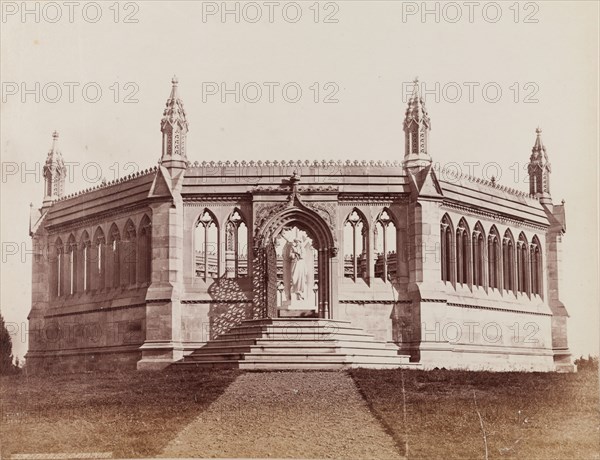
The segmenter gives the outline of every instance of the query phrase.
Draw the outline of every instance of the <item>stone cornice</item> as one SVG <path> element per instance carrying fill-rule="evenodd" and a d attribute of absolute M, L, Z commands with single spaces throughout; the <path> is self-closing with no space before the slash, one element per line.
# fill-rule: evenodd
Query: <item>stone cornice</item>
<path fill-rule="evenodd" d="M 251 195 L 247 193 L 245 194 L 204 194 L 182 195 L 183 202 L 185 206 L 204 205 L 213 203 L 216 205 L 224 205 L 232 203 L 247 202 L 251 202 Z"/>
<path fill-rule="evenodd" d="M 390 205 L 395 202 L 408 203 L 408 194 L 392 193 L 340 193 L 338 197 L 339 205 L 342 206 L 352 206 L 376 204 L 385 204 Z"/>
<path fill-rule="evenodd" d="M 434 167 L 434 171 L 439 181 L 445 183 L 453 185 L 463 185 L 458 182 L 464 180 L 473 184 L 480 184 L 480 185 L 490 189 L 496 189 L 510 194 L 514 196 L 527 197 L 525 198 L 536 199 L 535 195 L 513 188 L 502 185 L 494 181 L 490 181 L 459 172 L 448 167 L 440 169 L 439 167 Z M 494 193 L 491 191 L 486 191 L 486 193 Z"/>
<path fill-rule="evenodd" d="M 86 194 L 100 189 L 105 189 L 117 185 L 128 182 L 134 179 L 145 176 L 150 175 L 154 175 L 158 170 L 158 166 L 154 166 L 154 167 L 146 169 L 142 171 L 138 171 L 132 174 L 115 179 L 109 182 L 103 182 L 99 184 L 70 194 L 59 198 L 54 202 L 61 202 L 73 199 L 82 196 Z"/>
<path fill-rule="evenodd" d="M 530 315 L 549 316 L 553 315 L 550 313 L 537 312 L 520 310 L 500 308 L 498 307 L 489 307 L 476 305 L 462 304 L 450 302 L 447 302 L 447 305 L 455 307 L 485 310 L 498 311 L 514 313 Z"/>
<path fill-rule="evenodd" d="M 357 300 L 351 299 L 353 300 L 339 300 L 338 302 L 341 304 L 355 304 L 360 305 L 381 304 L 385 305 L 404 304 L 409 304 L 412 302 L 409 300 L 369 300 L 371 299 L 363 300 Z"/>
<path fill-rule="evenodd" d="M 49 224 L 45 226 L 49 233 L 54 234 L 63 232 L 66 230 L 70 231 L 100 224 L 109 220 L 113 221 L 115 217 L 118 218 L 131 217 L 132 212 L 141 211 L 147 208 L 150 200 L 143 200 L 128 206 L 119 207 L 100 212 L 90 217 L 86 216 L 74 219 L 70 221 L 58 223 L 53 225 Z M 150 214 L 149 209 L 147 214 Z"/>
<path fill-rule="evenodd" d="M 280 161 L 276 160 L 256 161 L 252 160 L 248 162 L 244 160 L 240 161 L 235 160 L 233 161 L 204 161 L 200 162 L 196 161 L 188 165 L 187 169 L 202 168 L 213 168 L 218 167 L 222 168 L 267 167 L 327 167 L 336 166 L 359 167 L 402 167 L 398 161 L 380 160 L 323 160 L 319 161 L 299 160 Z"/>
<path fill-rule="evenodd" d="M 297 193 L 302 194 L 313 194 L 317 193 L 326 194 L 337 194 L 339 191 L 339 187 L 330 185 L 310 185 L 306 186 L 301 186 L 297 187 Z M 258 185 L 250 189 L 250 193 L 261 193 L 270 194 L 274 193 L 279 194 L 289 194 L 289 186 L 264 186 Z"/>
<path fill-rule="evenodd" d="M 472 207 L 445 199 L 440 205 L 441 208 L 446 210 L 455 211 L 475 217 L 482 217 L 495 222 L 519 227 L 523 227 L 544 232 L 549 228 L 549 224 L 545 226 L 524 220 L 518 220 L 503 213 L 480 209 L 476 209 Z"/>
<path fill-rule="evenodd" d="M 196 299 L 194 300 L 189 299 L 180 301 L 183 304 L 226 304 L 253 303 L 253 300 L 249 299 L 231 300 L 206 299 Z"/>
<path fill-rule="evenodd" d="M 104 307 L 98 308 L 91 310 L 84 310 L 68 312 L 49 314 L 43 315 L 43 318 L 49 318 L 71 316 L 104 312 L 122 310 L 134 308 L 138 308 L 146 305 L 146 301 L 142 303 L 139 303 L 127 305 L 118 306 L 110 307 Z"/>
<path fill-rule="evenodd" d="M 495 311 L 506 312 L 529 315 L 552 316 L 552 314 L 550 313 L 537 312 L 496 307 L 492 307 L 476 305 L 457 303 L 453 302 L 449 302 L 445 299 L 421 299 L 420 303 L 444 303 L 448 306 L 464 308 Z"/>

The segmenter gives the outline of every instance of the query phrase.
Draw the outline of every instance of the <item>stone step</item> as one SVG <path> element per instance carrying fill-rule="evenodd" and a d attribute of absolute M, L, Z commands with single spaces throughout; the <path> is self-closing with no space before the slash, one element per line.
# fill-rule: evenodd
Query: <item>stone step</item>
<path fill-rule="evenodd" d="M 245 360 L 246 361 L 220 361 L 193 362 L 181 362 L 176 365 L 187 368 L 200 369 L 229 369 L 234 368 L 246 370 L 336 370 L 355 368 L 390 369 L 409 368 L 416 368 L 421 367 L 415 363 L 397 363 L 379 362 L 357 363 L 338 361 L 325 362 L 293 361 L 265 362 Z"/>
<path fill-rule="evenodd" d="M 353 327 L 343 324 L 329 324 L 325 325 L 313 324 L 307 324 L 303 325 L 299 324 L 292 324 L 279 323 L 275 324 L 252 325 L 236 326 L 230 329 L 226 334 L 247 334 L 267 332 L 286 332 L 292 334 L 298 331 L 309 332 L 313 332 L 319 335 L 334 335 L 338 333 L 349 333 L 365 335 L 369 335 L 359 328 Z"/>
<path fill-rule="evenodd" d="M 284 341 L 280 340 L 273 340 L 257 339 L 253 345 L 258 346 L 303 346 L 313 344 L 328 346 L 334 346 L 344 348 L 348 347 L 351 348 L 379 349 L 385 349 L 398 350 L 398 347 L 394 344 L 389 344 L 383 341 L 365 340 L 346 340 L 336 339 L 312 340 L 307 339 L 303 340 L 288 340 Z"/>
<path fill-rule="evenodd" d="M 277 318 L 271 319 L 245 320 L 240 324 L 185 357 L 174 365 L 210 369 L 223 368 L 258 369 L 342 369 L 356 367 L 382 368 L 415 367 L 409 360 L 409 355 L 398 355 L 398 348 L 395 344 L 377 340 L 373 336 L 345 321 L 337 321 L 314 318 Z"/>
<path fill-rule="evenodd" d="M 236 349 L 236 351 L 249 351 L 250 349 L 271 348 L 275 349 L 280 348 L 301 348 L 305 349 L 321 347 L 332 347 L 338 349 L 356 349 L 393 351 L 395 354 L 399 348 L 394 344 L 379 341 L 377 342 L 369 340 L 338 340 L 334 339 L 318 340 L 309 339 L 291 340 L 271 340 L 259 338 L 248 340 L 217 340 L 211 341 L 197 350 L 202 350 L 203 352 L 228 349 Z"/>
<path fill-rule="evenodd" d="M 239 352 L 238 353 L 232 352 L 231 353 L 225 352 L 217 352 L 215 353 L 205 353 L 188 355 L 184 359 L 185 362 L 192 362 L 215 361 L 237 361 L 244 360 L 245 352 Z"/>
<path fill-rule="evenodd" d="M 248 361 L 261 362 L 271 362 L 275 363 L 282 362 L 342 362 L 369 363 L 378 362 L 392 364 L 397 364 L 408 363 L 408 356 L 382 356 L 374 354 L 370 355 L 348 355 L 329 353 L 313 353 L 309 354 L 299 353 L 250 353 L 246 354 L 242 353 L 232 353 L 230 354 L 213 354 L 199 355 L 185 360 L 186 363 L 215 362 L 219 361 L 226 362 Z"/>
<path fill-rule="evenodd" d="M 326 350 L 333 353 L 361 350 L 368 352 L 376 351 L 392 355 L 397 353 L 399 348 L 394 345 L 390 346 L 382 346 L 376 343 L 343 341 L 317 342 L 307 341 L 303 343 L 297 343 L 289 341 L 269 341 L 259 340 L 252 344 L 240 344 L 235 342 L 231 342 L 223 346 L 214 343 L 209 346 L 202 347 L 194 352 L 212 352 L 221 351 L 244 352 L 251 352 L 263 350 L 272 350 L 276 351 L 283 350 L 300 350 L 308 352 L 315 351 Z"/>
<path fill-rule="evenodd" d="M 304 325 L 311 323 L 322 324 L 334 324 L 347 325 L 352 326 L 352 323 L 350 321 L 338 320 L 319 318 L 265 318 L 261 319 L 252 319 L 244 320 L 243 323 L 249 325 L 256 324 L 275 324 L 280 323 Z"/>
<path fill-rule="evenodd" d="M 363 363 L 374 362 L 395 363 L 400 365 L 403 361 L 403 357 L 398 355 L 389 356 L 383 356 L 375 353 L 368 355 L 340 354 L 330 353 L 310 353 L 310 354 L 295 352 L 297 353 L 272 353 L 267 352 L 263 353 L 253 353 L 245 355 L 244 360 L 260 362 L 292 362 L 305 360 L 309 359 L 314 362 L 315 361 L 321 362 L 326 361 L 339 362 L 337 361 L 350 362 L 359 362 Z"/>
<path fill-rule="evenodd" d="M 345 361 L 345 355 L 330 353 L 233 353 L 229 354 L 225 353 L 217 353 L 215 354 L 205 354 L 188 357 L 187 361 L 201 362 L 204 361 L 228 361 L 232 360 L 266 362 L 277 362 L 306 361 L 308 357 L 312 362 Z"/>
<path fill-rule="evenodd" d="M 394 358 L 400 356 L 395 349 L 360 348 L 331 346 L 294 347 L 289 346 L 270 346 L 260 347 L 256 346 L 248 347 L 226 347 L 220 348 L 202 349 L 187 356 L 185 360 L 211 360 L 215 357 L 221 357 L 224 359 L 248 359 L 252 357 L 275 356 L 292 356 L 301 355 L 312 359 L 313 356 L 329 355 L 337 357 L 344 356 L 376 356 Z"/>
<path fill-rule="evenodd" d="M 283 353 L 289 352 L 320 353 L 331 353 L 333 354 L 339 352 L 340 348 L 334 344 L 327 346 L 319 346 L 318 344 L 310 345 L 296 346 L 283 344 L 281 345 L 262 345 L 240 346 L 210 347 L 202 348 L 198 354 L 204 354 L 208 353 L 212 354 L 219 353 L 258 353 L 262 352 Z M 193 352 L 191 356 L 197 352 Z"/>
<path fill-rule="evenodd" d="M 376 341 L 361 337 L 349 339 L 331 338 L 321 338 L 317 340 L 311 337 L 303 338 L 295 338 L 292 340 L 286 340 L 279 338 L 262 338 L 262 337 L 239 340 L 222 336 L 222 340 L 212 340 L 202 347 L 202 349 L 226 347 L 231 346 L 269 346 L 267 345 L 279 346 L 292 345 L 299 346 L 315 344 L 323 345 L 352 346 L 368 348 L 380 348 L 384 347 L 397 350 L 399 348 L 394 344 L 389 343 L 382 341 Z"/>
<path fill-rule="evenodd" d="M 292 333 L 288 331 L 266 331 L 261 334 L 255 333 L 227 333 L 218 337 L 213 341 L 217 342 L 225 340 L 246 340 L 250 339 L 289 340 L 295 340 L 304 339 L 316 341 L 331 339 L 338 340 L 348 340 L 361 339 L 369 341 L 370 340 L 375 340 L 371 334 L 359 333 L 339 332 L 333 335 L 331 334 L 318 334 L 313 331 L 297 330 Z"/>
<path fill-rule="evenodd" d="M 179 367 L 198 369 L 230 369 L 234 368 L 238 369 L 251 370 L 329 370 L 346 369 L 351 367 L 348 363 L 340 362 L 330 362 L 326 363 L 320 362 L 283 362 L 273 363 L 249 361 L 220 361 L 195 362 L 187 362 L 189 361 L 175 363 Z"/>

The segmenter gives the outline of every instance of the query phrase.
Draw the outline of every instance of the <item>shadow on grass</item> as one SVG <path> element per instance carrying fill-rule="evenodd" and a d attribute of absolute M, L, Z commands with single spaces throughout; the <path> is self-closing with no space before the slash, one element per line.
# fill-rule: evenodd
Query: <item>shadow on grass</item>
<path fill-rule="evenodd" d="M 484 440 L 475 401 L 482 418 L 490 458 L 565 459 L 600 459 L 600 443 L 599 439 L 600 417 L 597 372 L 583 372 L 575 374 L 470 372 L 465 371 L 379 370 L 355 369 L 350 372 L 371 410 L 396 441 L 401 453 L 411 458 L 444 459 L 485 458 Z M 403 378 L 404 382 L 406 406 L 403 405 L 402 387 Z"/>
<path fill-rule="evenodd" d="M 210 405 L 241 372 L 232 370 L 202 372 L 204 371 L 174 369 L 155 373 L 131 371 L 124 372 L 29 376 L 22 374 L 0 378 L 0 396 L 2 403 L 1 445 L 0 458 L 6 458 L 15 453 L 111 452 L 114 457 L 147 457 L 157 455 L 176 434 Z"/>

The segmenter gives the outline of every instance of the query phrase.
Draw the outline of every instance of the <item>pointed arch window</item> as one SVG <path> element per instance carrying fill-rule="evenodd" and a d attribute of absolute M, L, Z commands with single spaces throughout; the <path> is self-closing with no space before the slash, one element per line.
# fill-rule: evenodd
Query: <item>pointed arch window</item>
<path fill-rule="evenodd" d="M 106 261 L 106 241 L 104 233 L 100 227 L 98 227 L 94 235 L 94 245 L 92 249 L 93 252 L 91 268 L 91 284 L 93 289 L 98 290 L 103 289 L 105 286 L 106 271 L 105 267 Z"/>
<path fill-rule="evenodd" d="M 195 276 L 202 279 L 206 282 L 210 279 L 218 278 L 219 270 L 219 261 L 218 224 L 216 219 L 210 211 L 204 210 L 199 219 L 195 231 Z"/>
<path fill-rule="evenodd" d="M 518 292 L 529 294 L 529 291 L 529 245 L 525 236 L 522 232 L 518 238 L 517 247 L 517 288 Z"/>
<path fill-rule="evenodd" d="M 80 276 L 81 290 L 84 292 L 89 292 L 91 289 L 91 283 L 90 281 L 92 269 L 92 256 L 91 241 L 87 232 L 88 231 L 84 231 L 81 240 L 81 266 L 78 270 L 80 271 Z"/>
<path fill-rule="evenodd" d="M 396 227 L 391 217 L 391 213 L 388 209 L 384 209 L 379 215 L 376 221 L 374 231 L 374 245 L 376 257 L 375 259 L 374 276 L 381 279 L 385 282 L 389 279 L 396 277 L 396 263 L 397 259 L 396 250 Z"/>
<path fill-rule="evenodd" d="M 72 234 L 69 238 L 67 245 L 67 254 L 66 273 L 65 282 L 66 280 L 65 293 L 68 295 L 72 295 L 76 292 L 77 288 L 76 281 L 77 259 L 77 245 L 75 241 L 75 238 Z"/>
<path fill-rule="evenodd" d="M 120 286 L 121 282 L 121 238 L 120 233 L 116 225 L 114 223 L 109 230 L 109 238 L 106 253 L 106 268 L 107 274 L 106 283 L 107 287 L 115 288 Z"/>
<path fill-rule="evenodd" d="M 152 259 L 152 229 L 150 219 L 145 214 L 140 224 L 137 255 L 138 261 L 138 279 L 140 284 L 148 283 L 151 281 Z"/>
<path fill-rule="evenodd" d="M 226 249 L 225 260 L 227 277 L 238 278 L 247 276 L 248 272 L 247 268 L 248 264 L 247 240 L 248 236 L 247 226 L 238 209 L 235 209 L 229 218 L 226 225 Z"/>
<path fill-rule="evenodd" d="M 128 220 L 124 229 L 121 253 L 122 259 L 122 276 L 121 285 L 135 285 L 137 281 L 137 277 L 136 273 L 137 269 L 137 235 L 135 226 L 131 220 Z"/>
<path fill-rule="evenodd" d="M 45 174 L 44 181 L 45 179 L 46 192 L 46 196 L 50 196 L 49 197 L 53 195 L 52 184 L 51 175 Z"/>
<path fill-rule="evenodd" d="M 64 291 L 63 287 L 64 283 L 63 279 L 64 277 L 64 247 L 62 241 L 59 236 L 55 242 L 54 246 L 54 250 L 56 257 L 55 262 L 52 273 L 53 282 L 52 284 L 53 286 L 52 291 L 55 297 L 59 297 L 63 295 Z"/>
<path fill-rule="evenodd" d="M 479 221 L 476 225 L 472 235 L 472 242 L 473 248 L 472 252 L 473 256 L 472 272 L 473 274 L 473 285 L 483 287 L 485 284 L 485 236 L 483 228 Z"/>
<path fill-rule="evenodd" d="M 441 257 L 441 280 L 447 282 L 453 282 L 454 278 L 454 267 L 453 246 L 454 248 L 453 236 L 454 232 L 452 223 L 447 214 L 442 219 L 440 227 Z"/>
<path fill-rule="evenodd" d="M 488 237 L 488 262 L 489 288 L 500 289 L 500 272 L 501 262 L 500 239 L 499 234 L 496 228 L 493 226 Z"/>
<path fill-rule="evenodd" d="M 503 269 L 504 289 L 509 292 L 511 291 L 515 291 L 515 281 L 514 277 L 515 269 L 515 246 L 513 237 L 511 231 L 507 230 L 504 235 L 503 242 L 503 255 L 502 259 L 503 263 Z"/>
<path fill-rule="evenodd" d="M 365 217 L 355 208 L 347 217 L 344 224 L 344 276 L 355 281 L 359 278 L 366 278 L 367 265 L 366 264 L 366 255 L 368 232 Z"/>
<path fill-rule="evenodd" d="M 459 222 L 456 232 L 456 249 L 457 271 L 457 282 L 461 284 L 468 284 L 470 257 L 469 235 L 470 233 L 469 228 L 463 217 Z"/>
<path fill-rule="evenodd" d="M 534 236 L 531 243 L 530 248 L 531 289 L 532 293 L 538 295 L 542 296 L 542 287 L 543 271 L 542 260 L 541 245 L 537 236 Z"/>

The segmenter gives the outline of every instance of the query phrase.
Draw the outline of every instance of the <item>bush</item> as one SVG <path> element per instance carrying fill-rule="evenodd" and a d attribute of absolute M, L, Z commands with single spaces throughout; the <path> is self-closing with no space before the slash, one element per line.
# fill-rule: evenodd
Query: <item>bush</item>
<path fill-rule="evenodd" d="M 574 363 L 577 367 L 578 371 L 582 371 L 583 372 L 587 371 L 598 372 L 599 368 L 599 360 L 598 356 L 594 356 L 588 355 L 587 359 L 582 356 L 574 361 Z"/>
<path fill-rule="evenodd" d="M 6 375 L 15 373 L 17 369 L 21 370 L 13 364 L 12 345 L 12 341 L 9 333 L 7 329 L 2 315 L 0 313 L 0 375 Z"/>

